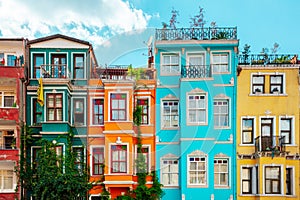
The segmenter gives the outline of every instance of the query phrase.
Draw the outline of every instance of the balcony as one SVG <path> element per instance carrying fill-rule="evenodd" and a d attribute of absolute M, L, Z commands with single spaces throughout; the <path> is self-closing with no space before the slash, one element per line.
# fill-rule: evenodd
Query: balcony
<path fill-rule="evenodd" d="M 70 72 L 69 74 L 68 68 L 66 64 L 49 64 L 47 65 L 41 65 L 40 68 L 40 77 L 47 78 L 54 78 L 65 79 L 69 79 L 70 77 Z"/>
<path fill-rule="evenodd" d="M 249 55 L 239 55 L 239 65 L 247 65 L 264 66 L 276 66 L 281 67 L 292 66 L 296 64 L 300 64 L 297 55 L 281 54 L 253 54 Z"/>
<path fill-rule="evenodd" d="M 107 67 L 105 67 L 97 68 L 95 73 L 93 75 L 94 78 L 97 78 L 109 80 L 134 80 L 132 79 L 153 80 L 155 77 L 155 70 L 154 70 L 150 68 L 133 68 L 127 65 L 111 65 Z"/>
<path fill-rule="evenodd" d="M 255 152 L 265 152 L 269 151 L 276 152 L 285 152 L 285 145 L 284 140 L 285 142 L 285 136 L 257 136 L 259 137 L 255 138 Z"/>
<path fill-rule="evenodd" d="M 237 40 L 237 29 L 236 27 L 232 28 L 233 27 L 225 28 L 218 27 L 214 28 L 210 27 L 208 28 L 188 28 L 168 29 L 156 29 L 155 37 L 157 41 L 168 40 Z"/>
<path fill-rule="evenodd" d="M 181 68 L 181 78 L 205 78 L 212 77 L 210 65 L 183 65 Z"/>

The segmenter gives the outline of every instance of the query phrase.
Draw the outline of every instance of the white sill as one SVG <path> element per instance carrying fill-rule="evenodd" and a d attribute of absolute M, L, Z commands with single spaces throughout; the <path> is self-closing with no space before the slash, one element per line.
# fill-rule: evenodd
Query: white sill
<path fill-rule="evenodd" d="M 178 130 L 181 128 L 178 126 L 176 127 L 161 127 L 161 130 Z"/>
<path fill-rule="evenodd" d="M 251 93 L 251 94 L 248 95 L 251 96 L 272 96 L 270 97 L 279 96 L 287 96 L 289 95 L 285 93 L 281 94 L 267 93 L 254 93 L 256 94 Z"/>
<path fill-rule="evenodd" d="M 248 147 L 254 147 L 255 146 L 254 142 L 253 144 L 239 144 L 239 146 Z"/>
<path fill-rule="evenodd" d="M 197 184 L 193 185 L 188 184 L 187 187 L 188 188 L 208 188 L 208 185 L 195 185 Z"/>
<path fill-rule="evenodd" d="M 216 127 L 215 125 L 214 129 L 230 129 L 230 126 L 220 126 Z"/>

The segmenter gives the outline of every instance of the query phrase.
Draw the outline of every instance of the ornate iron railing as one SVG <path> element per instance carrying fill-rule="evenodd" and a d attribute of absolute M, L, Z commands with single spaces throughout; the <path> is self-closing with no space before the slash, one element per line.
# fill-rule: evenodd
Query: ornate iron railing
<path fill-rule="evenodd" d="M 214 28 L 210 27 L 208 28 L 188 28 L 168 29 L 156 29 L 155 37 L 157 41 L 164 40 L 194 40 L 192 39 L 199 40 L 208 40 L 219 39 L 232 40 L 236 40 L 237 38 L 237 28 L 235 27 L 218 27 Z"/>
<path fill-rule="evenodd" d="M 181 68 L 181 78 L 204 78 L 211 77 L 211 69 L 210 65 L 183 65 Z"/>
<path fill-rule="evenodd" d="M 92 76 L 95 78 L 99 77 L 99 78 L 103 79 L 114 80 L 118 80 L 133 79 L 137 77 L 137 75 L 139 79 L 149 80 L 150 79 L 154 79 L 155 77 L 155 73 L 153 69 L 147 68 L 132 68 L 130 73 L 129 66 L 127 65 L 112 65 L 105 67 L 97 68 L 95 74 Z M 137 74 L 138 72 L 138 76 Z"/>
<path fill-rule="evenodd" d="M 239 55 L 239 65 L 284 65 L 299 64 L 298 57 L 297 55 L 283 54 L 252 54 L 248 55 Z"/>
<path fill-rule="evenodd" d="M 255 150 L 256 152 L 267 151 L 272 151 L 285 152 L 285 136 L 257 136 L 259 137 L 255 138 Z"/>
<path fill-rule="evenodd" d="M 70 77 L 67 66 L 66 64 L 50 64 L 46 65 L 41 65 L 40 70 L 40 77 L 47 78 L 62 78 L 67 79 L 65 78 L 70 78 Z"/>

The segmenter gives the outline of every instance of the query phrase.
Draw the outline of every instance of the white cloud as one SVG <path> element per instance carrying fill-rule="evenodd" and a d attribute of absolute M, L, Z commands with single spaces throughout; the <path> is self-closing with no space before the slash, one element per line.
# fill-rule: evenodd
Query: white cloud
<path fill-rule="evenodd" d="M 146 28 L 151 16 L 140 9 L 136 8 L 127 1 L 125 2 L 121 0 L 92 0 L 88 1 L 74 0 L 38 0 L 40 1 L 32 0 L 0 0 L 0 20 L 1 18 L 0 29 L 3 37 L 23 37 L 31 39 L 38 35 L 43 36 L 59 33 L 91 42 L 95 46 L 100 44 L 109 45 L 109 43 L 105 42 L 111 36 L 122 33 L 137 30 L 142 30 Z"/>

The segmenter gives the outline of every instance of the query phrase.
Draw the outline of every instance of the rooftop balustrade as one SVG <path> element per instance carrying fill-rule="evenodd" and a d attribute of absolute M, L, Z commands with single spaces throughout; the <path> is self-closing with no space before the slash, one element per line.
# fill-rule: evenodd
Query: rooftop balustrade
<path fill-rule="evenodd" d="M 207 28 L 185 28 L 169 29 L 165 28 L 161 29 L 156 29 L 155 36 L 155 37 L 157 41 L 170 40 L 222 40 L 237 40 L 237 28 L 235 27 L 211 27 Z"/>
<path fill-rule="evenodd" d="M 297 64 L 300 64 L 299 60 L 297 55 L 283 54 L 253 54 L 247 55 L 243 54 L 245 55 L 239 55 L 238 59 L 239 65 L 249 65 L 266 66 L 270 65 L 272 66 L 276 65 L 277 66 L 289 66 Z"/>

